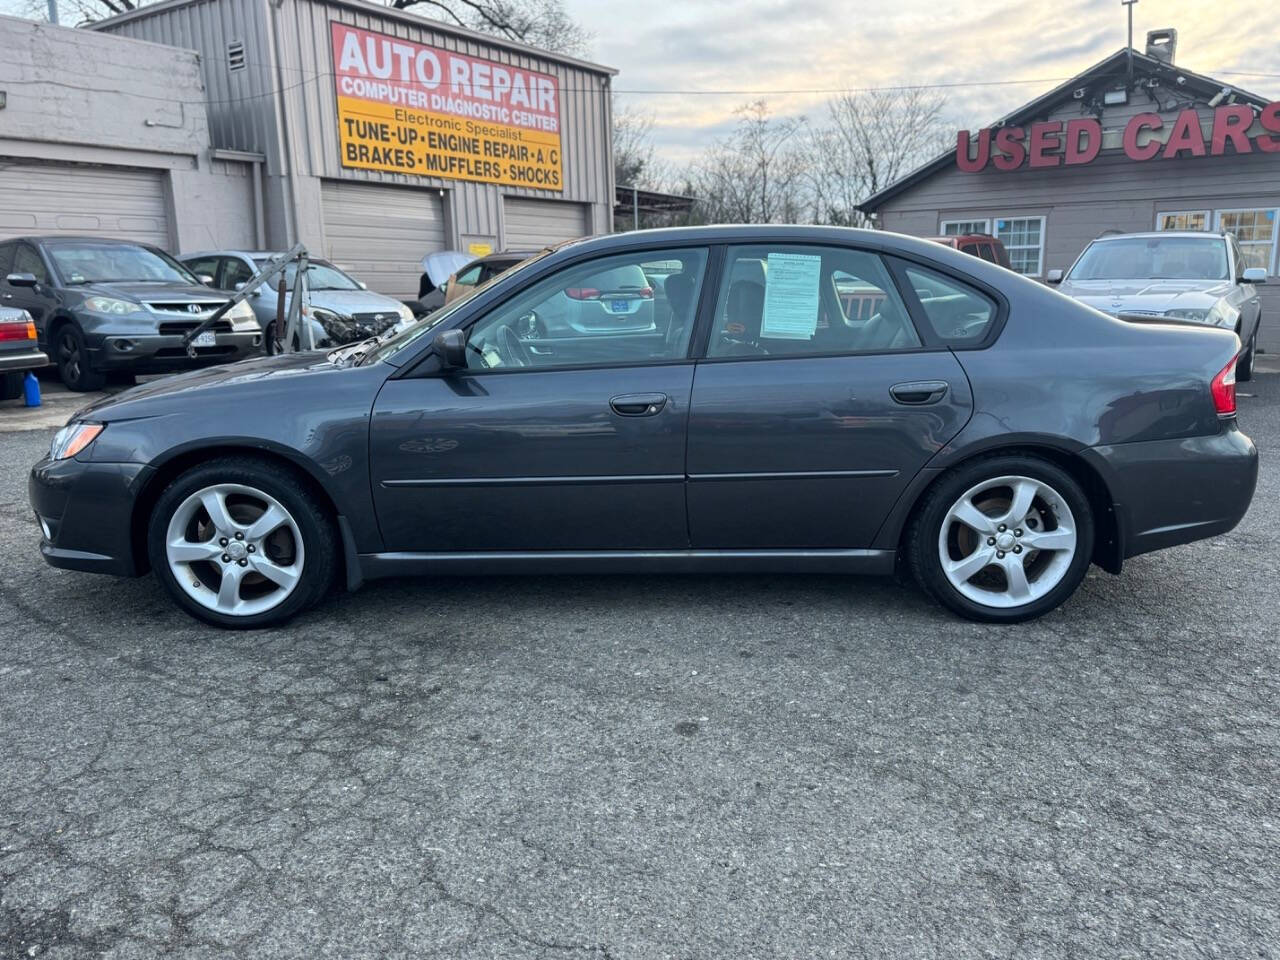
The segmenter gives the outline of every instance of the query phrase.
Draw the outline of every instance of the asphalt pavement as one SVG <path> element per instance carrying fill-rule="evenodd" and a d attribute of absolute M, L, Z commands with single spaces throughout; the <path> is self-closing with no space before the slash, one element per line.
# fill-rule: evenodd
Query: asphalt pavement
<path fill-rule="evenodd" d="M 1132 560 L 1119 578 L 1094 570 L 1074 600 L 1038 623 L 1002 628 L 961 622 L 895 581 L 806 576 L 520 578 L 382 582 L 336 598 L 282 630 L 232 634 L 201 626 L 174 609 L 153 579 L 115 581 L 46 568 L 25 491 L 25 472 L 49 444 L 51 425 L 14 432 L 0 415 L 0 671 L 0 958 L 354 958 L 1273 957 L 1280 953 L 1280 601 L 1280 374 L 1242 386 L 1241 423 L 1262 449 L 1261 485 L 1248 516 L 1229 536 Z"/>

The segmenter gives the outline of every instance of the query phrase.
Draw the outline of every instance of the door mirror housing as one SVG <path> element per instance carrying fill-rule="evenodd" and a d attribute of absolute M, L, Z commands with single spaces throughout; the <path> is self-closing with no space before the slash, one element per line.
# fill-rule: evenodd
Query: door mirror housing
<path fill-rule="evenodd" d="M 1266 283 L 1267 272 L 1265 268 L 1259 267 L 1251 267 L 1244 270 L 1239 282 L 1243 283 L 1258 284 L 1262 284 Z"/>
<path fill-rule="evenodd" d="M 1063 279 L 1063 270 L 1055 268 L 1048 271 L 1046 277 L 1046 281 L 1050 284 L 1059 284 Z"/>
<path fill-rule="evenodd" d="M 203 285 L 212 287 L 214 283 L 214 277 L 207 274 L 197 274 L 197 277 Z"/>
<path fill-rule="evenodd" d="M 362 281 L 357 281 L 358 287 L 362 290 L 368 290 L 368 286 L 366 282 Z"/>
<path fill-rule="evenodd" d="M 6 276 L 6 281 L 10 286 L 19 287 L 34 288 L 38 286 L 38 281 L 34 274 L 28 273 L 13 273 Z"/>
<path fill-rule="evenodd" d="M 435 337 L 433 341 L 436 352 L 440 358 L 443 370 L 452 370 L 466 368 L 466 332 L 454 329 L 440 332 Z"/>

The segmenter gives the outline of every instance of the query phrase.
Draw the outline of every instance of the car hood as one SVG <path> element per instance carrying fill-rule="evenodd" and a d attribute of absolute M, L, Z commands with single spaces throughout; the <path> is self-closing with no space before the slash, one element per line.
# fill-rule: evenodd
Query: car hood
<path fill-rule="evenodd" d="M 398 320 L 401 303 L 387 296 L 363 290 L 322 290 L 308 290 L 308 298 L 312 307 L 331 310 L 345 316 L 351 316 L 355 314 L 382 313 L 394 315 Z"/>
<path fill-rule="evenodd" d="M 100 295 L 126 298 L 139 301 L 191 300 L 222 303 L 227 299 L 227 294 L 199 284 L 173 283 L 154 283 L 130 281 L 107 282 L 103 281 L 76 285 L 73 289 L 86 295 Z"/>
<path fill-rule="evenodd" d="M 240 388 L 278 383 L 287 379 L 338 373 L 345 369 L 329 362 L 324 353 L 311 352 L 287 354 L 253 359 L 195 370 L 147 382 L 115 395 L 103 398 L 81 409 L 74 417 L 104 422 L 147 416 L 166 411 L 171 406 L 170 401 L 186 401 L 192 394 L 209 391 L 223 394 L 231 401 Z M 216 407 L 208 408 L 216 415 Z"/>
<path fill-rule="evenodd" d="M 1059 287 L 1060 292 L 1090 306 L 1108 313 L 1132 312 L 1161 314 L 1173 309 L 1207 309 L 1230 292 L 1231 284 L 1225 281 L 1132 279 L 1123 280 L 1063 281 Z"/>

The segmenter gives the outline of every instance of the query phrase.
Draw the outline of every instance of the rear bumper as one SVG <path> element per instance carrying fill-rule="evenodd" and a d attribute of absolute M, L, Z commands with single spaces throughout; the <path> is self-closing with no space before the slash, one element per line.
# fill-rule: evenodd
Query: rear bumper
<path fill-rule="evenodd" d="M 0 354 L 0 373 L 7 372 L 22 371 L 41 368 L 47 366 L 49 362 L 47 355 L 43 352 L 38 350 L 32 350 L 19 353 L 9 354 Z"/>
<path fill-rule="evenodd" d="M 1255 490 L 1258 472 L 1258 457 L 1255 445 L 1232 421 L 1218 435 L 1095 447 L 1090 450 L 1111 490 L 1120 526 L 1122 556 L 1126 558 L 1161 549 L 1223 534 L 1234 528 L 1247 512 Z"/>
<path fill-rule="evenodd" d="M 29 498 L 42 529 L 41 553 L 50 565 L 67 569 L 124 576 L 137 576 L 143 566 L 135 555 L 131 524 L 136 497 L 153 470 L 144 464 L 84 462 L 74 458 L 53 462 L 46 458 L 33 466 L 28 483 Z"/>

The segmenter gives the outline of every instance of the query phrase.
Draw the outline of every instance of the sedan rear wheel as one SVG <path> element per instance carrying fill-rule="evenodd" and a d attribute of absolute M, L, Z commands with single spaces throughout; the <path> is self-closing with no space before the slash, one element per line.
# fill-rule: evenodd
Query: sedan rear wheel
<path fill-rule="evenodd" d="M 1087 497 L 1074 478 L 1054 464 L 1033 457 L 1009 456 L 982 459 L 945 477 L 922 504 L 909 535 L 910 560 L 918 581 L 941 603 L 970 618 L 996 622 L 1010 622 L 1034 618 L 1054 608 L 1072 594 L 1088 570 L 1093 544 L 1092 514 Z"/>
<path fill-rule="evenodd" d="M 336 543 L 328 513 L 301 479 L 276 465 L 248 459 L 231 458 L 202 465 L 177 478 L 162 494 L 153 513 L 149 533 L 149 551 L 153 569 L 180 605 L 197 617 L 221 626 L 254 627 L 279 623 L 318 600 L 332 583 L 336 564 Z"/>
<path fill-rule="evenodd" d="M 1256 328 L 1249 342 L 1241 353 L 1237 362 L 1237 371 L 1236 375 L 1238 383 L 1252 381 L 1257 342 L 1258 331 Z"/>

